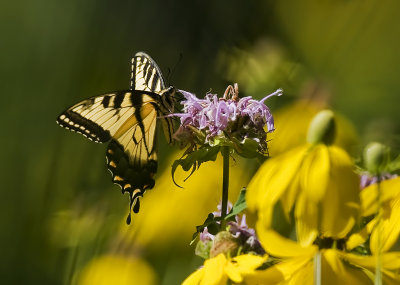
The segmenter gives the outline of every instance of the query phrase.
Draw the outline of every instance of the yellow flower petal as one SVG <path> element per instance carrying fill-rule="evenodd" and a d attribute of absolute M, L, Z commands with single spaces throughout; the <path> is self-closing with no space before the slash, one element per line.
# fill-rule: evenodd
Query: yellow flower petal
<path fill-rule="evenodd" d="M 182 285 L 199 285 L 204 275 L 204 268 L 202 267 L 194 272 L 190 275 L 183 281 Z"/>
<path fill-rule="evenodd" d="M 283 204 L 283 208 L 287 215 L 290 211 L 296 198 L 297 191 L 287 191 L 289 190 L 293 190 L 292 182 L 298 174 L 298 171 L 308 146 L 301 146 L 289 152 L 274 158 L 269 159 L 262 165 L 248 185 L 246 198 L 250 210 L 258 209 L 259 211 L 263 211 L 265 207 L 268 212 L 272 212 L 268 208 L 273 207 L 284 195 Z M 269 221 L 267 217 L 265 221 Z"/>
<path fill-rule="evenodd" d="M 250 211 L 256 211 L 259 206 L 259 197 L 261 192 L 265 191 L 265 182 L 264 180 L 268 177 L 272 177 L 278 166 L 277 164 L 271 163 L 271 158 L 261 165 L 257 172 L 253 177 L 247 187 L 246 196 L 246 200 L 247 206 Z"/>
<path fill-rule="evenodd" d="M 283 210 L 287 217 L 288 218 L 299 193 L 300 187 L 299 178 L 300 180 L 299 171 L 308 150 L 308 145 L 303 145 L 286 154 L 287 155 L 286 160 L 282 161 L 279 166 L 281 174 L 281 177 L 275 177 L 274 181 L 276 185 L 271 186 L 272 190 L 284 181 L 289 184 L 285 188 L 285 192 L 283 192 L 280 198 Z M 268 197 L 266 200 L 268 201 Z M 276 158 L 279 159 L 279 157 Z"/>
<path fill-rule="evenodd" d="M 400 274 L 398 273 L 392 272 L 385 270 L 383 270 L 383 284 L 388 285 L 396 285 L 400 284 Z"/>
<path fill-rule="evenodd" d="M 363 271 L 359 269 L 353 268 L 344 264 L 338 251 L 330 249 L 322 251 L 322 284 L 334 285 L 339 284 L 350 284 L 359 285 L 372 284 L 371 280 L 368 277 Z"/>
<path fill-rule="evenodd" d="M 302 178 L 301 180 L 302 186 L 308 199 L 313 203 L 317 203 L 321 201 L 325 194 L 330 176 L 330 159 L 327 145 L 320 144 L 311 148 L 305 158 L 302 165 L 300 174 Z"/>
<path fill-rule="evenodd" d="M 376 265 L 376 256 L 364 256 L 347 253 L 341 253 L 342 257 L 352 263 L 359 266 L 374 270 Z M 382 268 L 389 270 L 391 270 L 400 269 L 400 252 L 388 252 L 386 253 L 382 253 L 381 257 L 382 259 Z"/>
<path fill-rule="evenodd" d="M 252 255 L 248 254 L 243 254 L 245 255 L 240 255 L 233 258 L 225 267 L 225 271 L 229 278 L 231 280 L 237 283 L 243 282 L 243 277 L 254 272 L 256 268 L 262 265 L 266 260 L 268 256 L 261 257 L 261 256 Z"/>
<path fill-rule="evenodd" d="M 239 269 L 234 264 L 230 263 L 228 263 L 225 267 L 225 272 L 229 278 L 231 280 L 236 283 L 241 283 L 243 282 L 243 278 Z"/>
<path fill-rule="evenodd" d="M 227 276 L 225 273 L 224 269 L 227 262 L 225 255 L 221 253 L 215 257 L 210 259 L 206 260 L 204 264 L 204 274 L 200 284 L 203 285 L 225 285 L 227 281 Z"/>
<path fill-rule="evenodd" d="M 320 218 L 320 214 L 318 210 L 318 206 L 314 203 L 308 200 L 305 193 L 301 193 L 298 198 L 295 210 L 296 224 L 296 228 L 297 238 L 301 246 L 305 247 L 311 245 L 314 241 L 318 234 L 318 227 L 319 227 L 318 223 Z"/>
<path fill-rule="evenodd" d="M 353 234 L 350 236 L 346 243 L 346 248 L 347 250 L 351 250 L 358 246 L 362 244 L 367 240 L 369 236 L 369 233 L 366 226 L 360 232 Z"/>
<path fill-rule="evenodd" d="M 245 275 L 245 284 L 258 284 L 256 285 L 269 284 L 267 285 L 275 284 L 284 280 L 284 277 L 282 273 L 275 265 L 264 270 L 255 270 Z"/>
<path fill-rule="evenodd" d="M 287 283 L 286 282 L 283 284 L 294 285 L 314 285 L 314 268 L 313 264 L 310 259 L 308 262 L 304 264 L 300 263 L 294 264 L 297 268 L 298 267 L 297 271 L 293 273 Z"/>
<path fill-rule="evenodd" d="M 299 243 L 283 237 L 276 232 L 272 230 L 265 229 L 257 223 L 256 227 L 258 236 L 265 250 L 270 254 L 274 256 L 281 257 L 285 257 L 308 256 L 310 259 L 314 255 L 318 248 L 315 246 L 302 247 Z"/>
<path fill-rule="evenodd" d="M 387 251 L 395 244 L 399 237 L 400 233 L 399 220 L 400 222 L 400 200 L 396 199 L 392 201 L 391 206 L 392 210 L 388 218 L 382 220 L 380 225 L 376 225 L 376 226 L 372 232 L 371 236 L 370 245 L 372 253 L 378 253 L 378 236 L 380 236 L 381 248 L 383 252 Z M 373 219 L 378 222 L 377 218 Z"/>
<path fill-rule="evenodd" d="M 345 151 L 332 145 L 329 149 L 329 153 L 331 166 L 330 177 L 327 190 L 321 204 L 321 231 L 323 235 L 339 239 L 345 237 L 351 229 L 359 215 L 359 179 L 358 175 L 354 173 L 352 160 Z"/>
<path fill-rule="evenodd" d="M 377 213 L 378 209 L 377 200 L 378 202 L 377 195 L 378 191 L 376 182 L 375 184 L 372 184 L 361 191 L 361 195 L 362 215 L 367 216 Z M 400 177 L 382 181 L 380 184 L 381 194 L 381 198 L 382 204 L 400 195 Z"/>

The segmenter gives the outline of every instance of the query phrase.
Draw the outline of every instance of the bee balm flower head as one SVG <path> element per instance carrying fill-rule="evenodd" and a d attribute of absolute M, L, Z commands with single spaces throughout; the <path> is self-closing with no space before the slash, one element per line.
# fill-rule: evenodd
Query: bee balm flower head
<path fill-rule="evenodd" d="M 184 145 L 191 143 L 196 143 L 202 145 L 206 144 L 213 146 L 218 144 L 225 145 L 233 145 L 236 151 L 244 156 L 252 155 L 248 150 L 253 146 L 257 146 L 256 151 L 262 154 L 267 153 L 267 143 L 266 141 L 267 133 L 274 131 L 274 120 L 269 108 L 263 102 L 271 96 L 278 96 L 282 95 L 282 89 L 278 90 L 259 101 L 249 97 L 239 98 L 237 83 L 235 87 L 229 86 L 221 99 L 215 94 L 207 93 L 204 99 L 199 99 L 194 95 L 186 91 L 180 90 L 185 99 L 181 103 L 183 106 L 183 112 L 171 114 L 170 116 L 175 116 L 180 118 L 181 125 L 174 137 Z"/>

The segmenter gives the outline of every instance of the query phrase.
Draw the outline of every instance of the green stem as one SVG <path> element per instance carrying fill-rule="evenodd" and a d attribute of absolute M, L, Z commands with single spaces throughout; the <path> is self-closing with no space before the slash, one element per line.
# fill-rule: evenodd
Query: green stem
<path fill-rule="evenodd" d="M 228 199 L 229 179 L 229 154 L 230 150 L 228 146 L 223 146 L 221 151 L 223 159 L 223 178 L 222 195 L 221 216 L 221 229 L 224 229 L 226 224 L 225 217 L 227 214 Z"/>
<path fill-rule="evenodd" d="M 382 245 L 381 237 L 382 233 L 382 217 L 383 213 L 382 212 L 381 189 L 380 185 L 381 185 L 380 173 L 378 173 L 377 190 L 378 214 L 377 219 L 377 227 L 376 229 L 378 233 L 377 234 L 377 246 L 376 259 L 375 280 L 375 285 L 382 285 L 382 255 L 381 251 Z"/>
<path fill-rule="evenodd" d="M 322 283 L 322 271 L 321 256 L 321 252 L 319 251 L 315 254 L 314 259 L 314 285 L 321 285 Z"/>

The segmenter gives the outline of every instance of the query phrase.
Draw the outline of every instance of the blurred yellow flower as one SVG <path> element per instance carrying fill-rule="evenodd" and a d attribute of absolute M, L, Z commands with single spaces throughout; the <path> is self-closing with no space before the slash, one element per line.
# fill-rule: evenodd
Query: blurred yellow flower
<path fill-rule="evenodd" d="M 400 229 L 399 225 L 400 217 L 400 176 L 392 179 L 381 181 L 379 185 L 381 195 L 380 199 L 382 208 L 380 228 L 377 224 L 379 217 L 378 215 L 366 225 L 367 233 L 371 233 L 370 244 L 371 252 L 376 253 L 379 251 L 378 246 L 378 236 L 380 236 L 381 249 L 380 252 L 385 252 L 391 249 L 394 244 L 398 241 L 400 234 Z M 378 183 L 374 183 L 362 190 L 361 194 L 362 216 L 367 217 L 378 213 Z M 360 239 L 360 243 L 363 243 L 365 240 Z"/>
<path fill-rule="evenodd" d="M 189 174 L 189 172 L 184 172 L 179 167 L 175 174 L 175 179 L 184 189 L 178 188 L 172 181 L 170 167 L 165 170 L 156 181 L 156 185 L 154 189 L 148 190 L 142 199 L 141 208 L 140 212 L 132 216 L 132 225 L 128 227 L 123 223 L 121 223 L 121 230 L 123 237 L 127 244 L 132 244 L 132 240 L 136 246 L 140 246 L 147 247 L 152 250 L 156 250 L 174 244 L 187 245 L 191 240 L 192 235 L 195 231 L 195 226 L 202 224 L 209 213 L 214 211 L 221 199 L 222 191 L 222 160 L 219 155 L 216 162 L 209 162 L 202 164 L 200 168 L 192 174 L 190 178 L 184 182 L 183 181 Z M 250 178 L 252 172 L 247 170 L 243 171 L 247 161 L 236 157 L 235 160 L 231 160 L 230 167 L 229 200 L 235 201 L 241 188 L 247 184 Z M 171 155 L 171 160 L 169 164 L 171 165 L 174 159 L 179 158 L 179 154 Z"/>
<path fill-rule="evenodd" d="M 77 278 L 77 284 L 82 285 L 107 285 L 111 284 L 120 285 L 136 284 L 151 285 L 158 283 L 157 277 L 151 266 L 141 259 L 114 255 L 105 255 L 94 259 L 85 266 Z"/>
<path fill-rule="evenodd" d="M 199 269 L 190 275 L 181 285 L 226 285 L 228 280 L 228 279 L 235 283 L 246 284 L 261 284 L 255 281 L 254 276 L 256 269 L 262 265 L 267 260 L 268 256 L 259 256 L 247 254 L 237 256 L 233 258 L 228 258 L 222 253 L 214 257 L 209 259 L 204 262 L 204 266 Z M 276 279 L 276 275 L 271 274 L 271 280 Z M 250 279 L 254 281 L 245 280 L 248 275 L 251 275 Z M 268 280 L 265 275 L 265 279 L 268 283 Z"/>
<path fill-rule="evenodd" d="M 273 231 L 267 230 L 263 227 L 257 227 L 260 240 L 267 252 L 274 256 L 282 258 L 282 261 L 267 269 L 270 270 L 275 270 L 283 275 L 285 280 L 279 285 L 288 284 L 294 285 L 297 284 L 301 285 L 316 284 L 314 278 L 319 275 L 322 284 L 326 285 L 347 284 L 373 284 L 369 276 L 361 269 L 354 266 L 349 266 L 345 259 L 346 255 L 335 249 L 324 249 L 318 250 L 318 247 L 314 245 L 304 246 L 291 240 L 285 238 Z M 318 275 L 316 270 L 320 270 Z"/>
<path fill-rule="evenodd" d="M 381 255 L 381 259 L 380 263 L 382 274 L 383 284 L 389 284 L 391 285 L 400 284 L 400 276 L 399 272 L 400 266 L 400 252 L 386 252 Z M 377 263 L 377 259 L 376 255 L 369 256 L 346 253 L 340 252 L 339 254 L 342 258 L 344 260 L 348 262 L 352 265 L 363 269 L 364 272 L 369 276 L 371 280 L 374 280 L 374 272 L 376 271 Z"/>
<path fill-rule="evenodd" d="M 269 145 L 269 152 L 271 156 L 275 156 L 292 148 L 302 145 L 306 139 L 308 127 L 310 122 L 315 115 L 324 108 L 324 105 L 308 100 L 300 100 L 273 112 L 276 130 L 268 135 Z M 349 152 L 352 152 L 358 141 L 357 133 L 354 127 L 347 119 L 342 116 L 335 114 L 337 126 L 336 138 L 334 144 L 344 149 Z"/>
<path fill-rule="evenodd" d="M 355 223 L 358 217 L 359 199 L 359 177 L 354 173 L 352 161 L 346 152 L 338 147 L 319 144 L 313 146 L 306 144 L 268 160 L 261 166 L 249 184 L 246 198 L 249 209 L 258 211 L 259 222 L 266 228 L 270 228 L 273 220 L 274 207 L 279 202 L 288 220 L 293 209 L 296 220 L 297 237 L 300 243 L 305 246 L 312 244 L 318 235 L 339 239 L 345 237 Z"/>

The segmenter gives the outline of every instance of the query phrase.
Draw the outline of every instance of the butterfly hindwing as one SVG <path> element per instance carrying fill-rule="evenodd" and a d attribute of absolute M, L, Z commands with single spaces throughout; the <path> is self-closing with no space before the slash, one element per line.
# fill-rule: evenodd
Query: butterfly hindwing
<path fill-rule="evenodd" d="M 152 189 L 155 184 L 154 175 L 157 171 L 157 167 L 158 165 L 156 157 L 156 153 L 152 154 L 146 162 L 140 167 L 135 166 L 129 162 L 129 158 L 125 152 L 123 147 L 117 141 L 113 140 L 108 144 L 106 155 L 108 168 L 112 175 L 112 181 L 120 186 L 123 194 L 128 192 L 130 197 L 130 208 L 136 213 L 139 211 L 140 205 L 139 197 L 142 197 L 147 189 Z M 130 224 L 130 213 L 128 216 L 127 223 Z"/>

